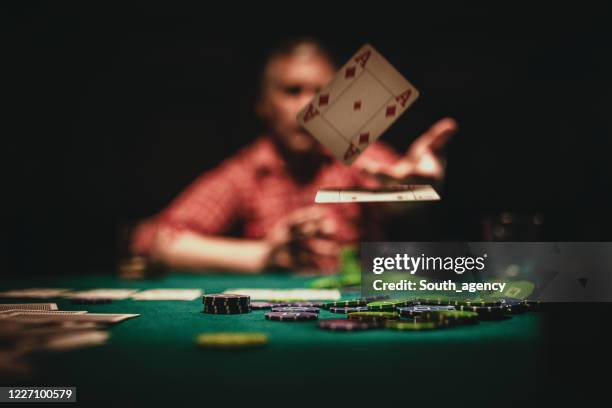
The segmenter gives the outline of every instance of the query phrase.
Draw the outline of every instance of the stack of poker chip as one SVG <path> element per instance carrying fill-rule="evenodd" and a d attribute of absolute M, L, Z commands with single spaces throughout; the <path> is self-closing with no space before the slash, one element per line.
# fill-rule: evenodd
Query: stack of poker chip
<path fill-rule="evenodd" d="M 251 312 L 250 297 L 248 296 L 236 294 L 211 294 L 211 295 L 203 295 L 204 313 L 213 314 L 242 314 Z"/>

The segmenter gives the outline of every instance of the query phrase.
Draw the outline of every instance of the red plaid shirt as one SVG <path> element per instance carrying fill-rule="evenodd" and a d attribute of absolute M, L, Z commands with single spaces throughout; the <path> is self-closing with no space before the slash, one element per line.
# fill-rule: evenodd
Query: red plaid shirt
<path fill-rule="evenodd" d="M 295 179 L 286 167 L 286 162 L 269 137 L 262 137 L 233 157 L 226 160 L 217 167 L 200 176 L 165 209 L 161 213 L 137 227 L 132 243 L 134 253 L 148 253 L 156 230 L 160 225 L 182 230 L 187 230 L 206 235 L 223 235 L 240 222 L 244 237 L 250 239 L 261 239 L 279 219 L 297 209 L 312 205 L 317 191 L 325 187 L 355 187 L 376 185 L 371 179 L 365 177 L 357 168 L 346 166 L 334 159 L 325 162 L 311 180 L 303 183 Z M 338 227 L 336 239 L 341 243 L 353 243 L 363 239 L 373 239 L 380 219 L 371 215 L 372 207 L 351 203 L 329 205 Z M 394 151 L 378 141 L 361 155 L 371 160 L 393 162 L 399 158 Z"/>

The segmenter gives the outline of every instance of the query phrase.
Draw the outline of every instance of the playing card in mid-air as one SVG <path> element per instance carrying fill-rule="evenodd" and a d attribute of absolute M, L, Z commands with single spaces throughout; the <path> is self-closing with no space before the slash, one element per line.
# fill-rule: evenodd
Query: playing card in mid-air
<path fill-rule="evenodd" d="M 367 147 L 378 139 L 417 98 L 420 93 L 388 61 L 369 44 L 365 44 L 336 74 L 332 81 L 317 93 L 312 100 L 298 115 L 298 122 L 332 152 L 334 156 L 347 165 L 351 164 Z"/>
<path fill-rule="evenodd" d="M 343 189 L 327 188 L 318 191 L 314 201 L 317 203 L 335 203 L 358 202 L 381 202 L 404 201 L 435 201 L 440 200 L 440 197 L 434 189 L 429 185 L 399 185 L 394 186 L 375 188 L 365 188 Z"/>

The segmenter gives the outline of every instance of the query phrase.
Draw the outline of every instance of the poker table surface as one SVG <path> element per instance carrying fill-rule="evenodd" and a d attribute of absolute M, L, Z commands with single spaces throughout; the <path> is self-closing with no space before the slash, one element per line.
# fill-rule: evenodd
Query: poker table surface
<path fill-rule="evenodd" d="M 35 372 L 18 385 L 77 386 L 78 401 L 127 401 L 144 405 L 166 405 L 170 403 L 195 403 L 291 405 L 373 403 L 425 403 L 429 406 L 444 404 L 488 403 L 497 406 L 513 406 L 531 401 L 537 391 L 535 385 L 540 366 L 541 346 L 540 314 L 532 312 L 516 315 L 505 321 L 482 321 L 478 325 L 423 332 L 380 330 L 357 332 L 336 332 L 319 329 L 314 322 L 281 322 L 264 320 L 264 309 L 241 315 L 204 315 L 201 297 L 193 301 L 147 301 L 119 300 L 107 305 L 73 305 L 65 299 L 51 299 L 63 310 L 87 310 L 91 312 L 138 313 L 142 316 L 111 326 L 110 338 L 106 345 L 63 352 L 38 353 L 30 357 Z M 6 282 L 3 289 L 38 287 L 64 287 L 76 290 L 94 288 L 200 288 L 207 294 L 220 293 L 229 288 L 304 288 L 312 278 L 283 274 L 250 275 L 209 273 L 201 274 L 176 272 L 155 280 L 126 281 L 109 274 L 68 277 L 36 277 Z M 217 331 L 254 331 L 267 333 L 270 343 L 262 348 L 230 351 L 197 348 L 194 343 L 196 334 Z M 320 318 L 344 317 L 322 310 Z"/>

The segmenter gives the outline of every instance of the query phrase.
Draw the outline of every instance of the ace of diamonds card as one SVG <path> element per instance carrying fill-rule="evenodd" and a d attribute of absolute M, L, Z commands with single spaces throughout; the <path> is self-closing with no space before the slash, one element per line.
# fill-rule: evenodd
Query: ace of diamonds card
<path fill-rule="evenodd" d="M 351 164 L 369 145 L 376 141 L 397 118 L 412 105 L 419 95 L 418 90 L 411 84 L 379 53 L 370 44 L 365 44 L 336 74 L 332 81 L 315 95 L 313 99 L 298 115 L 298 122 L 332 152 L 334 156 L 347 165 Z"/>

